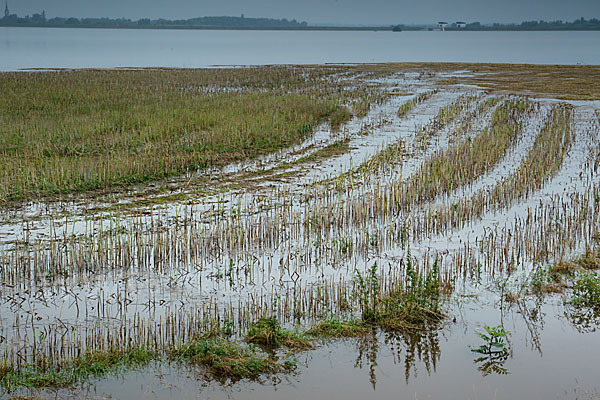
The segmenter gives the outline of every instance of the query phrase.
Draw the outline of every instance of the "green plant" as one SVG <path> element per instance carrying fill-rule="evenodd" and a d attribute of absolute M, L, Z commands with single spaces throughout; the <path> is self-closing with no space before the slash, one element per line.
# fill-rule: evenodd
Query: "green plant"
<path fill-rule="evenodd" d="M 354 281 L 359 289 L 355 292 L 358 297 L 361 313 L 362 320 L 366 322 L 371 322 L 377 319 L 377 310 L 380 299 L 379 298 L 379 284 L 377 274 L 377 264 L 375 263 L 369 268 L 364 276 L 357 270 L 355 270 L 355 276 Z"/>
<path fill-rule="evenodd" d="M 310 328 L 306 333 L 308 335 L 323 338 L 356 337 L 368 334 L 371 331 L 364 324 L 353 321 L 344 321 L 336 319 L 328 319 L 330 320 L 323 321 Z"/>
<path fill-rule="evenodd" d="M 485 376 L 494 373 L 502 375 L 508 374 L 508 370 L 503 366 L 508 357 L 509 353 L 505 339 L 510 333 L 504 329 L 501 324 L 495 327 L 490 327 L 484 324 L 484 333 L 480 332 L 476 332 L 485 342 L 478 348 L 470 350 L 483 356 L 473 360 L 478 365 L 477 369 Z"/>
<path fill-rule="evenodd" d="M 431 270 L 423 276 L 413 268 L 409 250 L 408 254 L 406 272 L 407 276 L 406 295 L 404 301 L 405 304 L 414 304 L 419 307 L 437 312 L 439 307 L 440 294 L 441 290 L 438 268 L 438 261 L 437 256 Z"/>
<path fill-rule="evenodd" d="M 160 358 L 158 353 L 142 347 L 134 347 L 127 349 L 118 349 L 114 348 L 101 351 L 86 352 L 70 361 L 63 364 L 57 363 L 53 360 L 44 357 L 38 356 L 34 362 L 17 369 L 5 365 L 0 367 L 0 387 L 10 391 L 17 387 L 23 387 L 38 388 L 42 387 L 51 388 L 70 387 L 81 381 L 91 377 L 98 377 L 113 373 L 125 368 L 129 368 L 147 365 L 152 361 Z"/>
<path fill-rule="evenodd" d="M 205 367 L 210 374 L 217 379 L 234 381 L 246 378 L 254 379 L 264 374 L 270 374 L 289 371 L 294 368 L 294 364 L 286 362 L 281 363 L 263 354 L 251 345 L 246 347 L 219 337 L 214 338 L 194 340 L 170 349 L 168 353 L 170 359 L 194 365 Z"/>
<path fill-rule="evenodd" d="M 270 348 L 275 348 L 281 346 L 285 346 L 292 349 L 298 350 L 311 348 L 312 346 L 309 341 L 297 333 L 284 328 L 280 324 L 276 317 L 272 316 L 270 317 L 263 317 L 249 327 L 246 337 L 247 342 L 256 344 Z"/>
<path fill-rule="evenodd" d="M 221 330 L 221 333 L 225 336 L 229 336 L 233 335 L 234 331 L 234 322 L 230 320 L 225 320 L 223 323 Z"/>
<path fill-rule="evenodd" d="M 549 273 L 549 269 L 540 267 L 535 270 L 531 275 L 530 280 L 531 287 L 537 292 L 543 292 L 544 287 L 550 284 L 552 280 Z"/>
<path fill-rule="evenodd" d="M 438 274 L 438 263 L 437 258 L 430 271 L 425 274 L 421 274 L 413 268 L 409 249 L 407 255 L 405 280 L 394 289 L 382 294 L 377 273 L 377 263 L 368 269 L 364 276 L 356 271 L 354 281 L 356 285 L 355 294 L 358 298 L 363 323 L 379 327 L 389 331 L 419 330 L 426 329 L 430 324 L 440 322 L 445 316 L 440 310 L 441 286 Z"/>
<path fill-rule="evenodd" d="M 587 273 L 589 274 L 580 275 L 576 281 L 573 290 L 573 297 L 571 301 L 574 306 L 585 307 L 600 311 L 600 276 L 596 273 Z"/>
<path fill-rule="evenodd" d="M 511 333 L 503 329 L 501 325 L 495 327 L 491 327 L 487 325 L 484 325 L 485 333 L 480 332 L 476 332 L 478 336 L 482 338 L 485 343 L 478 348 L 470 350 L 474 352 L 486 355 L 492 355 L 500 353 L 509 353 L 506 347 L 505 338 Z"/>

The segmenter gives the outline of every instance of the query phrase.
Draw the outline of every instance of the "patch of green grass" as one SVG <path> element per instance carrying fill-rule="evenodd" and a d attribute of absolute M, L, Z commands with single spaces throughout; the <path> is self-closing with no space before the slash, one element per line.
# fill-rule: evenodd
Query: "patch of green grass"
<path fill-rule="evenodd" d="M 248 330 L 246 337 L 247 342 L 270 348 L 276 348 L 282 346 L 295 350 L 302 350 L 312 348 L 312 344 L 305 338 L 296 332 L 283 328 L 280 324 L 276 317 L 263 317 L 252 325 Z"/>
<path fill-rule="evenodd" d="M 305 332 L 305 334 L 313 337 L 326 338 L 360 337 L 368 334 L 373 331 L 363 324 L 351 320 L 347 321 L 335 319 L 330 319 L 318 323 Z"/>
<path fill-rule="evenodd" d="M 539 295 L 554 293 L 560 293 L 563 291 L 564 285 L 561 278 L 562 267 L 555 267 L 538 267 L 531 275 L 529 281 L 532 292 Z"/>
<path fill-rule="evenodd" d="M 218 380 L 224 381 L 229 380 L 236 381 L 242 379 L 256 379 L 261 375 L 292 371 L 295 366 L 293 362 L 288 360 L 282 363 L 264 354 L 251 345 L 247 346 L 218 337 L 194 340 L 171 349 L 168 353 L 170 359 L 206 368 L 207 372 Z"/>
<path fill-rule="evenodd" d="M 300 142 L 310 135 L 317 124 L 328 121 L 335 129 L 351 117 L 336 89 L 319 80 L 324 74 L 316 70 L 310 72 L 309 82 L 296 80 L 294 71 L 276 68 L 239 71 L 176 70 L 162 71 L 63 71 L 52 73 L 0 73 L 0 201 L 6 201 L 72 192 L 87 191 L 160 179 L 200 168 L 212 167 L 256 157 Z"/>
<path fill-rule="evenodd" d="M 112 349 L 104 351 L 98 351 L 86 353 L 63 365 L 52 360 L 37 358 L 35 362 L 18 369 L 11 367 L 0 367 L 0 387 L 9 391 L 17 387 L 42 388 L 53 388 L 68 387 L 91 377 L 96 377 L 116 372 L 122 369 L 143 366 L 158 358 L 158 354 L 141 347 L 124 350 Z"/>
<path fill-rule="evenodd" d="M 356 277 L 357 291 L 361 308 L 361 314 L 363 323 L 391 331 L 414 331 L 430 329 L 446 318 L 441 309 L 442 286 L 439 280 L 437 262 L 436 260 L 431 271 L 425 274 L 418 273 L 412 266 L 409 251 L 406 266 L 406 277 L 402 285 L 386 294 L 381 291 L 376 272 L 377 268 L 376 263 L 371 267 L 365 276 L 357 273 Z"/>
<path fill-rule="evenodd" d="M 596 273 L 588 273 L 579 276 L 576 280 L 573 290 L 572 304 L 578 307 L 585 307 L 600 311 L 600 276 Z"/>
<path fill-rule="evenodd" d="M 594 249 L 586 249 L 586 251 L 581 257 L 576 260 L 576 262 L 579 266 L 585 270 L 595 270 L 600 269 L 600 249 L 596 248 Z"/>
<path fill-rule="evenodd" d="M 231 328 L 227 324 L 222 328 L 215 328 L 202 337 L 177 346 L 171 347 L 160 352 L 150 351 L 142 347 L 123 350 L 114 349 L 103 351 L 90 352 L 63 363 L 54 360 L 38 358 L 30 364 L 17 368 L 0 364 L 0 387 L 9 393 L 16 388 L 58 388 L 71 387 L 92 377 L 101 377 L 127 369 L 146 366 L 153 361 L 161 361 L 166 354 L 167 359 L 205 368 L 208 374 L 219 381 L 246 379 L 255 379 L 262 375 L 267 375 L 292 371 L 297 366 L 294 359 L 279 360 L 274 356 L 266 354 L 253 344 L 248 345 L 227 339 L 222 336 Z M 313 347 L 307 340 L 280 328 L 279 333 L 280 342 L 295 349 Z"/>

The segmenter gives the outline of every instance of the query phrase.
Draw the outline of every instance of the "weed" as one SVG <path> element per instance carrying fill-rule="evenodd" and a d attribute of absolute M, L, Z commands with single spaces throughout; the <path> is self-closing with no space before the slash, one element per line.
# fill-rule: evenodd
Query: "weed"
<path fill-rule="evenodd" d="M 354 280 L 357 286 L 355 296 L 358 297 L 362 320 L 366 322 L 371 322 L 376 320 L 380 301 L 379 284 L 377 274 L 377 265 L 375 262 L 368 270 L 364 276 L 357 270 L 355 270 L 355 276 Z"/>
<path fill-rule="evenodd" d="M 269 348 L 274 348 L 284 346 L 296 350 L 302 350 L 312 348 L 311 343 L 306 339 L 297 333 L 291 331 L 282 327 L 276 317 L 272 316 L 273 317 L 264 317 L 259 320 L 249 327 L 246 337 L 247 342 L 260 345 Z"/>
<path fill-rule="evenodd" d="M 220 337 L 215 338 L 194 340 L 173 348 L 168 353 L 170 359 L 207 368 L 208 373 L 215 378 L 222 381 L 235 381 L 246 378 L 255 379 L 264 374 L 273 374 L 281 372 L 288 372 L 295 367 L 289 362 L 280 363 L 250 346 L 243 346 L 234 342 L 228 341 Z"/>
<path fill-rule="evenodd" d="M 487 325 L 484 325 L 485 333 L 480 332 L 476 332 L 478 336 L 482 338 L 485 343 L 478 348 L 470 350 L 474 352 L 486 355 L 492 355 L 498 353 L 503 353 L 508 352 L 505 341 L 505 337 L 511 333 L 503 329 L 501 325 L 495 327 L 491 327 Z"/>
<path fill-rule="evenodd" d="M 361 308 L 362 319 L 364 323 L 387 330 L 395 331 L 428 329 L 446 317 L 440 310 L 441 288 L 438 273 L 438 263 L 437 258 L 430 272 L 422 275 L 413 269 L 409 250 L 406 265 L 406 276 L 404 284 L 386 294 L 381 293 L 377 275 L 377 264 L 372 265 L 364 277 L 357 272 L 355 278 L 357 286 L 357 294 Z"/>
<path fill-rule="evenodd" d="M 478 365 L 478 370 L 485 376 L 494 373 L 502 375 L 508 374 L 508 370 L 504 366 L 504 362 L 507 360 L 509 353 L 505 339 L 510 333 L 504 329 L 501 325 L 495 327 L 491 327 L 484 325 L 485 332 L 475 332 L 484 340 L 484 344 L 475 349 L 471 349 L 471 351 L 482 355 L 484 356 L 473 360 Z"/>
<path fill-rule="evenodd" d="M 328 319 L 330 320 L 323 321 L 310 328 L 306 333 L 306 335 L 323 338 L 359 337 L 368 334 L 372 331 L 368 327 L 361 323 L 358 323 L 352 320 L 346 321 L 335 319 Z"/>
<path fill-rule="evenodd" d="M 573 291 L 573 297 L 571 303 L 577 307 L 585 307 L 600 311 L 600 276 L 596 273 L 588 273 L 580 276 L 576 279 Z"/>
<path fill-rule="evenodd" d="M 137 367 L 146 365 L 153 360 L 158 359 L 158 354 L 141 347 L 136 347 L 125 350 L 113 349 L 89 352 L 75 358 L 70 362 L 62 365 L 39 356 L 35 363 L 17 369 L 9 367 L 0 368 L 0 386 L 9 391 L 16 387 L 47 388 L 56 388 L 72 386 L 78 382 L 94 376 L 101 376 L 118 371 L 123 368 Z"/>

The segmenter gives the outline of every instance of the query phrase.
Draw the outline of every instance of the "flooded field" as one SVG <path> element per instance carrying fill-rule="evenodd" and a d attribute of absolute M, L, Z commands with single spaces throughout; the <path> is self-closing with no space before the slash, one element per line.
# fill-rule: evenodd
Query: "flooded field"
<path fill-rule="evenodd" d="M 600 173 L 600 67 L 442 64 L 371 64 L 353 65 L 254 67 L 225 70 L 89 70 L 1 73 L 6 92 L 0 105 L 5 128 L 20 133 L 2 142 L 0 190 L 0 398 L 219 398 L 444 399 L 600 399 L 598 374 L 600 307 Z M 50 91 L 43 103 L 35 92 L 59 85 L 72 89 L 72 98 Z M 90 97 L 79 90 L 84 86 L 108 90 L 106 95 Z"/>

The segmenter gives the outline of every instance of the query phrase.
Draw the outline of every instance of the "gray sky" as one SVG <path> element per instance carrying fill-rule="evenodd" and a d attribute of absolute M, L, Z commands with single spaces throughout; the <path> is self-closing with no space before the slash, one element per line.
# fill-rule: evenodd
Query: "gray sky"
<path fill-rule="evenodd" d="M 70 17 L 122 17 L 137 19 L 146 17 L 150 18 L 185 19 L 198 16 L 230 15 L 239 16 L 242 12 L 248 17 L 263 17 L 295 19 L 312 23 L 357 24 L 393 24 L 434 23 L 441 20 L 446 21 L 515 22 L 538 19 L 551 20 L 559 19 L 570 20 L 582 17 L 588 18 L 600 18 L 600 0 L 409 0 L 305 0 L 301 1 L 279 0 L 8 0 L 10 11 L 23 16 L 45 10 L 47 17 L 61 16 Z"/>

